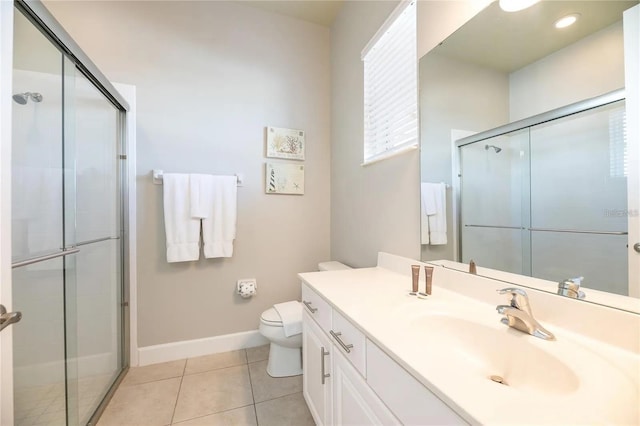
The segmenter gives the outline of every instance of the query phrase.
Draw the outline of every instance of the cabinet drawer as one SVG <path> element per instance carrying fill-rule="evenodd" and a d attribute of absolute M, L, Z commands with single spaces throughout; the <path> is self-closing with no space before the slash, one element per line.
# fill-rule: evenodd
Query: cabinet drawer
<path fill-rule="evenodd" d="M 327 334 L 331 329 L 331 313 L 332 309 L 330 305 L 316 293 L 304 283 L 302 283 L 302 301 L 305 309 L 310 315 L 320 326 Z"/>
<path fill-rule="evenodd" d="M 366 342 L 367 360 L 367 381 L 369 385 L 403 424 L 426 425 L 456 425 L 468 424 L 450 408 L 373 343 L 368 340 Z"/>
<path fill-rule="evenodd" d="M 332 318 L 332 327 L 330 334 L 336 348 L 350 361 L 363 377 L 366 377 L 366 355 L 365 336 L 354 326 L 337 311 L 333 309 Z"/>

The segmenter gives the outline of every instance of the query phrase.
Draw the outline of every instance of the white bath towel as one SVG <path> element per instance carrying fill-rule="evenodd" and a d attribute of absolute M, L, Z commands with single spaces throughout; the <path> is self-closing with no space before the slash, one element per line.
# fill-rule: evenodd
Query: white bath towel
<path fill-rule="evenodd" d="M 447 244 L 447 237 L 446 232 L 447 228 L 446 219 L 446 185 L 443 183 L 421 183 L 421 196 L 423 215 L 427 215 L 428 233 L 428 240 L 430 245 L 443 245 Z"/>
<path fill-rule="evenodd" d="M 211 200 L 211 204 L 206 208 L 201 208 L 199 212 L 206 217 L 202 220 L 202 225 L 205 258 L 232 257 L 233 253 L 233 244 L 236 234 L 237 212 L 237 178 L 234 176 L 211 176 L 211 184 L 206 187 L 210 188 L 211 193 L 201 198 L 204 200 Z"/>
<path fill-rule="evenodd" d="M 165 173 L 163 177 L 164 214 L 167 252 L 167 262 L 172 262 L 191 261 L 198 260 L 199 256 L 199 250 L 200 220 L 191 217 L 190 206 L 190 180 L 188 174 L 179 174 Z"/>
<path fill-rule="evenodd" d="M 429 224 L 428 220 L 429 216 L 435 213 L 435 192 L 432 190 L 433 184 L 423 182 L 421 185 L 421 216 L 420 214 L 421 222 L 421 244 L 430 244 L 429 231 Z"/>
<path fill-rule="evenodd" d="M 280 316 L 283 324 L 283 330 L 286 337 L 288 337 L 302 333 L 302 305 L 297 301 L 291 301 L 278 304 L 274 304 L 274 308 Z"/>
<path fill-rule="evenodd" d="M 190 174 L 190 213 L 192 218 L 205 219 L 212 213 L 214 176 L 206 174 Z"/>

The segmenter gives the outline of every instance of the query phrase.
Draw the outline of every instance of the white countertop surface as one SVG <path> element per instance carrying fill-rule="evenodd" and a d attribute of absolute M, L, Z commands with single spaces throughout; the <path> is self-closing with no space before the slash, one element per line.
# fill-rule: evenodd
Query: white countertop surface
<path fill-rule="evenodd" d="M 509 328 L 501 323 L 494 306 L 507 301 L 503 297 L 495 294 L 496 305 L 491 305 L 446 289 L 446 283 L 438 280 L 438 270 L 434 275 L 433 294 L 424 300 L 407 294 L 412 284 L 410 277 L 380 267 L 299 274 L 300 278 L 348 319 L 391 357 L 468 422 L 474 424 L 640 424 L 640 358 L 637 354 L 560 328 L 555 325 L 547 327 L 556 335 L 557 341 L 546 341 Z M 466 337 L 429 328 L 429 318 L 436 318 L 440 315 L 451 316 L 478 324 L 490 333 L 512 333 L 508 341 L 519 342 L 533 355 L 569 366 L 569 373 L 557 378 L 543 370 L 519 368 L 517 364 L 504 366 L 497 371 L 485 371 L 472 353 L 464 353 L 464 348 L 474 347 L 473 334 Z M 488 379 L 489 374 L 500 374 L 509 382 L 511 375 L 518 385 L 506 386 L 495 383 Z M 554 386 L 543 388 L 534 384 L 542 378 Z M 489 350 L 506 351 L 515 348 L 502 348 L 498 342 Z M 517 369 L 516 373 L 510 372 L 510 368 Z"/>

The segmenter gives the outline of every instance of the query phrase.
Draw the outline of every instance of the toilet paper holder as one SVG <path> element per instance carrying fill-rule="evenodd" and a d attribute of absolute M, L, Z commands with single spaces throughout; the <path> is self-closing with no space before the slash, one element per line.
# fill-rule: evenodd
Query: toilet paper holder
<path fill-rule="evenodd" d="M 257 293 L 257 283 L 256 279 L 252 278 L 250 279 L 241 279 L 237 281 L 237 292 L 241 297 L 245 298 L 249 298 L 253 296 Z"/>

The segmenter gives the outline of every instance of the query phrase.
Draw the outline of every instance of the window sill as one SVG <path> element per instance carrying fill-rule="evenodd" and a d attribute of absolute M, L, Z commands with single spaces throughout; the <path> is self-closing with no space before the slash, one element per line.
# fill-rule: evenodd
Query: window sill
<path fill-rule="evenodd" d="M 393 157 L 418 149 L 418 142 L 398 149 L 397 150 L 389 151 L 367 160 L 362 163 L 361 162 L 361 166 L 368 166 Z"/>

